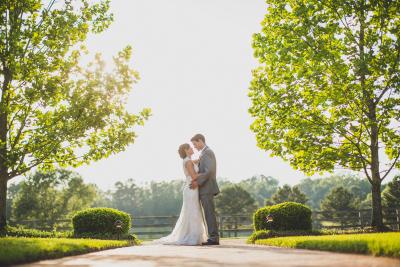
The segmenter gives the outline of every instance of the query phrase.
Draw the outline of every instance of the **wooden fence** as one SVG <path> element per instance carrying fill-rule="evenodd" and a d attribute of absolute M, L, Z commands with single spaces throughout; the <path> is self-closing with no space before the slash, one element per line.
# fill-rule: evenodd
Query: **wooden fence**
<path fill-rule="evenodd" d="M 354 210 L 332 211 L 313 211 L 312 216 L 313 229 L 358 229 L 356 228 L 362 229 L 371 226 L 372 210 L 370 209 L 363 209 L 359 210 Z M 400 208 L 394 208 L 390 209 L 383 209 L 383 223 L 394 230 L 400 231 Z"/>
<path fill-rule="evenodd" d="M 148 239 L 155 238 L 169 234 L 172 230 L 179 216 L 142 216 L 140 217 L 135 217 L 133 221 L 132 230 L 133 233 L 138 235 L 141 239 Z M 228 215 L 218 216 L 219 230 L 221 237 L 230 237 L 247 236 L 252 233 L 253 229 L 252 222 L 252 215 Z"/>
<path fill-rule="evenodd" d="M 140 216 L 136 217 L 133 217 L 131 232 L 137 235 L 142 239 L 152 239 L 167 235 L 171 232 L 176 223 L 178 216 Z M 253 231 L 252 220 L 252 215 L 249 214 L 245 215 L 230 215 L 218 216 L 219 230 L 221 237 L 230 237 L 247 236 Z M 49 226 L 49 223 L 37 220 L 25 220 L 17 222 L 10 221 L 10 225 L 21 225 L 30 228 L 42 230 L 54 230 Z M 61 231 L 67 231 L 72 230 L 71 219 L 60 219 L 56 221 L 56 230 Z"/>
<path fill-rule="evenodd" d="M 327 212 L 317 211 L 313 211 L 312 215 L 313 229 L 361 229 L 371 225 L 371 209 L 365 209 L 361 210 L 333 211 Z M 139 216 L 133 218 L 132 227 L 131 232 L 137 235 L 142 239 L 152 239 L 167 235 L 171 232 L 179 216 Z M 241 215 L 224 215 L 218 216 L 220 237 L 230 237 L 247 236 L 251 234 L 253 230 L 252 219 L 252 214 L 245 214 Z M 384 217 L 384 223 L 394 230 L 400 231 L 400 208 L 383 211 Z M 46 223 L 35 220 L 27 220 L 16 223 L 10 222 L 11 225 L 22 225 L 31 228 L 43 230 L 52 230 L 48 227 L 45 227 Z M 68 219 L 56 220 L 57 231 L 64 231 L 71 230 L 71 220 Z"/>

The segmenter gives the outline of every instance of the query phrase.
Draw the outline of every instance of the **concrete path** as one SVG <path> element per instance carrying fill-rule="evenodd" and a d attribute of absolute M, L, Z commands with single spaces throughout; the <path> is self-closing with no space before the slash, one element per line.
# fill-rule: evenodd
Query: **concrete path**
<path fill-rule="evenodd" d="M 177 246 L 155 245 L 145 244 L 141 246 L 114 249 L 86 254 L 78 256 L 67 257 L 60 259 L 43 261 L 31 264 L 22 265 L 32 267 L 65 266 L 93 266 L 100 267 L 113 266 L 122 267 L 131 266 L 140 267 L 169 266 L 202 267 L 227 266 L 231 267 L 240 266 L 246 266 L 257 267 L 261 266 L 294 267 L 316 266 L 349 267 L 370 267 L 374 266 L 379 267 L 400 267 L 400 260 L 368 256 L 314 251 L 250 245 L 246 245 L 243 239 L 233 239 L 231 240 L 223 240 L 220 246 Z"/>

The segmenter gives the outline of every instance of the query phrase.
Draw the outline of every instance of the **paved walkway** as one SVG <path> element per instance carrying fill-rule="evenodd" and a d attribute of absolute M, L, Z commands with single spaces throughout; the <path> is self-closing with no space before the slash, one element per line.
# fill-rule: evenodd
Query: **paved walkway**
<path fill-rule="evenodd" d="M 114 249 L 54 260 L 49 260 L 25 265 L 23 266 L 36 267 L 61 266 L 89 266 L 104 267 L 109 266 L 124 267 L 129 266 L 142 267 L 165 266 L 203 267 L 226 266 L 232 267 L 241 266 L 246 266 L 257 267 L 261 266 L 294 267 L 316 266 L 349 267 L 370 267 L 374 266 L 378 267 L 400 267 L 400 260 L 359 255 L 324 252 L 250 245 L 246 245 L 244 239 L 237 239 L 235 240 L 223 240 L 220 246 L 204 247 L 206 246 L 175 246 L 155 245 L 145 244 L 141 246 Z"/>

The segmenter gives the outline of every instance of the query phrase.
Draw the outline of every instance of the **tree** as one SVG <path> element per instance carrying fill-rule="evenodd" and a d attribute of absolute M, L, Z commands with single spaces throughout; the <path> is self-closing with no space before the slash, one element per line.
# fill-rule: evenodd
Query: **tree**
<path fill-rule="evenodd" d="M 129 179 L 125 182 L 116 182 L 114 186 L 115 190 L 112 194 L 112 206 L 118 209 L 126 212 L 134 216 L 143 213 L 143 204 L 144 198 L 143 189 L 137 186 L 132 179 Z"/>
<path fill-rule="evenodd" d="M 308 202 L 312 208 L 316 210 L 320 208 L 320 203 L 331 190 L 336 187 L 342 186 L 350 191 L 355 197 L 355 201 L 360 202 L 364 200 L 371 191 L 369 182 L 365 179 L 360 178 L 359 176 L 353 175 L 333 175 L 325 177 L 314 179 L 308 178 L 304 179 L 297 185 L 302 192 L 309 198 Z"/>
<path fill-rule="evenodd" d="M 129 46 L 122 50 L 114 59 L 115 69 L 106 73 L 105 63 L 97 53 L 94 62 L 85 67 L 79 65 L 80 55 L 87 52 L 83 44 L 89 33 L 99 33 L 108 28 L 114 18 L 109 11 L 109 1 L 69 0 L 60 1 L 24 0 L 5 0 L 0 2 L 0 86 L 1 90 L 0 103 L 0 229 L 5 226 L 7 182 L 14 177 L 21 175 L 36 167 L 42 170 L 51 170 L 57 167 L 77 166 L 105 158 L 114 153 L 122 151 L 135 140 L 134 125 L 142 125 L 149 115 L 150 111 L 145 109 L 137 115 L 128 112 L 125 108 L 127 97 L 133 83 L 138 79 L 138 75 L 129 65 L 132 50 Z"/>
<path fill-rule="evenodd" d="M 13 202 L 13 207 L 12 218 L 17 221 L 26 220 L 39 220 L 42 226 L 54 227 L 57 219 L 66 218 L 75 212 L 88 207 L 96 200 L 96 186 L 89 184 L 85 184 L 81 176 L 74 172 L 62 169 L 58 169 L 54 171 L 44 172 L 39 171 L 29 176 L 26 180 L 21 182 L 20 188 L 17 193 Z"/>
<path fill-rule="evenodd" d="M 372 195 L 370 192 L 366 197 L 366 198 L 361 201 L 359 207 L 361 209 L 372 209 Z"/>
<path fill-rule="evenodd" d="M 234 182 L 233 182 L 226 178 L 222 178 L 218 177 L 217 179 L 218 181 L 218 185 L 220 189 L 234 185 Z"/>
<path fill-rule="evenodd" d="M 266 205 L 273 205 L 289 201 L 289 196 L 290 196 L 292 191 L 290 186 L 286 184 L 285 184 L 276 191 L 272 196 L 270 200 L 267 199 L 266 201 Z"/>
<path fill-rule="evenodd" d="M 264 206 L 264 202 L 266 198 L 270 198 L 274 194 L 278 188 L 279 181 L 273 177 L 261 175 L 257 175 L 239 182 L 238 185 L 248 192 L 249 192 L 256 202 L 257 206 L 261 207 Z"/>
<path fill-rule="evenodd" d="M 112 202 L 112 198 L 110 190 L 104 191 L 100 189 L 97 185 L 93 185 L 96 192 L 96 196 L 91 206 L 94 207 L 113 207 Z"/>
<path fill-rule="evenodd" d="M 249 192 L 252 197 L 256 202 L 257 206 L 261 207 L 264 206 L 264 202 L 266 198 L 270 198 L 272 195 L 278 188 L 279 181 L 273 177 L 269 176 L 261 175 L 255 175 L 250 178 L 245 179 L 239 182 L 235 183 L 226 179 L 218 178 L 218 184 L 221 190 L 225 188 L 225 187 L 229 187 L 234 185 L 238 185 L 248 192 Z"/>
<path fill-rule="evenodd" d="M 321 205 L 321 210 L 324 211 L 344 211 L 351 210 L 355 209 L 353 199 L 354 201 L 354 195 L 348 190 L 343 187 L 337 187 L 333 189 L 332 189 L 330 193 L 322 200 Z"/>
<path fill-rule="evenodd" d="M 321 205 L 321 211 L 326 211 L 322 214 L 327 218 L 333 218 L 338 219 L 341 223 L 345 223 L 350 221 L 346 217 L 353 217 L 351 216 L 346 216 L 349 214 L 344 212 L 351 212 L 355 210 L 354 201 L 354 195 L 348 190 L 343 187 L 336 187 L 322 200 Z"/>
<path fill-rule="evenodd" d="M 392 181 L 388 183 L 382 194 L 383 202 L 383 206 L 387 209 L 392 210 L 396 209 L 400 209 L 400 175 L 398 175 L 394 177 Z"/>
<path fill-rule="evenodd" d="M 306 195 L 299 190 L 298 186 L 294 186 L 293 188 L 286 184 L 280 188 L 272 195 L 271 199 L 267 199 L 265 203 L 267 205 L 272 205 L 279 204 L 285 202 L 295 202 L 299 203 L 304 204 L 306 203 L 308 199 L 307 199 Z"/>
<path fill-rule="evenodd" d="M 6 205 L 7 203 L 6 210 L 7 208 L 6 216 L 7 220 L 10 219 L 11 215 L 12 205 L 13 207 L 13 202 L 21 186 L 21 183 L 12 183 L 8 186 L 7 201 Z"/>
<path fill-rule="evenodd" d="M 146 185 L 143 193 L 144 197 L 143 204 L 143 215 L 151 215 L 155 214 L 165 216 L 174 215 L 178 215 L 182 207 L 183 191 L 184 181 L 180 180 L 176 180 L 172 181 L 152 182 Z"/>
<path fill-rule="evenodd" d="M 400 65 L 400 27 L 398 26 L 400 5 L 400 1 L 343 1 L 320 0 L 300 1 L 267 0 L 268 10 L 262 25 L 262 31 L 253 36 L 254 53 L 260 64 L 253 72 L 249 95 L 252 101 L 250 112 L 254 118 L 251 128 L 256 135 L 258 146 L 290 162 L 293 167 L 310 175 L 340 168 L 363 171 L 371 185 L 373 205 L 372 226 L 383 230 L 381 199 L 381 182 L 395 166 L 399 167 L 400 147 L 400 130 L 398 126 L 400 119 Z M 381 149 L 386 153 L 388 161 L 386 166 L 380 162 Z"/>
<path fill-rule="evenodd" d="M 254 200 L 248 192 L 238 185 L 231 185 L 233 186 L 226 187 L 222 189 L 220 194 L 216 199 L 216 209 L 219 214 L 226 215 L 235 215 L 246 214 L 254 212 L 256 206 Z"/>

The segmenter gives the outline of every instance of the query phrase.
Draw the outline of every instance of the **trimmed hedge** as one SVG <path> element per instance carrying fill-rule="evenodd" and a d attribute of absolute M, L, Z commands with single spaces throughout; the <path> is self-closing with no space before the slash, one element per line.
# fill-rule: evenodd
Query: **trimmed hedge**
<path fill-rule="evenodd" d="M 10 226 L 6 226 L 4 231 L 0 231 L 0 237 L 6 236 L 9 237 L 22 237 L 43 238 L 67 238 L 72 237 L 72 232 L 43 231 L 35 229 L 31 229 L 25 228 L 21 226 L 15 227 Z"/>
<path fill-rule="evenodd" d="M 113 235 L 121 234 L 121 236 L 126 236 L 128 232 L 131 227 L 131 218 L 129 214 L 116 209 L 108 208 L 90 208 L 78 212 L 73 216 L 72 221 L 75 236 L 90 237 L 101 237 L 99 236 L 109 237 Z M 120 232 L 120 234 L 115 226 L 115 222 L 119 219 L 122 223 L 122 227 Z"/>
<path fill-rule="evenodd" d="M 138 239 L 137 235 L 133 234 L 126 233 L 119 236 L 114 233 L 113 234 L 109 233 L 82 233 L 80 234 L 76 234 L 75 233 L 74 238 L 87 238 L 92 239 L 111 240 L 127 240 L 131 241 L 136 245 L 140 244 L 142 240 Z"/>
<path fill-rule="evenodd" d="M 307 231 L 312 229 L 311 210 L 306 206 L 302 204 L 294 202 L 286 202 L 271 206 L 267 206 L 259 209 L 254 213 L 253 218 L 253 222 L 255 231 L 262 230 L 278 230 L 282 231 L 301 230 L 305 230 Z M 273 222 L 267 222 L 266 218 L 270 213 L 273 217 Z"/>

